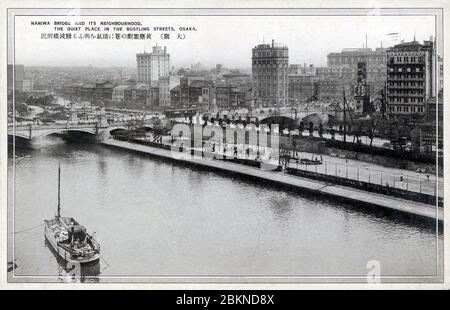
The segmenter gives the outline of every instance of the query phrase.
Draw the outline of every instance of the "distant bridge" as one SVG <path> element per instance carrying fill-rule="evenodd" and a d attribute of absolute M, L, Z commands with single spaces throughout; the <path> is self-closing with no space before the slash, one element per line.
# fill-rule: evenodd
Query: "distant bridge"
<path fill-rule="evenodd" d="M 316 127 L 321 123 L 326 126 L 328 124 L 333 121 L 343 121 L 344 112 L 340 111 L 323 109 L 310 109 L 306 110 L 292 109 L 284 109 L 280 111 L 272 111 L 270 112 L 266 111 L 263 113 L 252 113 L 251 118 L 258 118 L 259 123 L 272 124 L 278 124 L 281 129 L 287 128 L 290 129 L 297 129 L 302 121 L 306 127 L 311 121 Z"/>
<path fill-rule="evenodd" d="M 148 119 L 150 120 L 138 121 L 125 121 L 110 123 L 106 122 L 74 122 L 47 124 L 27 123 L 29 124 L 12 123 L 8 124 L 8 137 L 16 139 L 18 138 L 32 148 L 40 148 L 41 142 L 41 138 L 47 136 L 56 134 L 61 135 L 85 135 L 96 141 L 101 141 L 110 137 L 112 131 L 121 129 L 124 130 L 128 130 L 138 128 L 153 129 L 162 125 L 163 122 L 159 119 Z"/>

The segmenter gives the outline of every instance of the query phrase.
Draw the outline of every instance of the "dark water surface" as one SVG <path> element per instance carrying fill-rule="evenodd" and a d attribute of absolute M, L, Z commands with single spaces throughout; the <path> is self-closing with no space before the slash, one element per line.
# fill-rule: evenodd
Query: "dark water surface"
<path fill-rule="evenodd" d="M 102 261 L 99 266 L 87 271 L 94 281 L 132 281 L 157 276 L 211 276 L 215 275 L 236 276 L 362 276 L 363 280 L 368 271 L 367 261 L 379 260 L 382 276 L 412 276 L 435 275 L 438 257 L 442 262 L 442 253 L 437 254 L 437 241 L 442 249 L 442 234 L 437 237 L 433 228 L 420 226 L 408 221 L 396 221 L 391 217 L 382 217 L 348 208 L 337 202 L 321 200 L 209 172 L 195 170 L 121 151 L 109 149 L 99 145 L 50 143 L 41 150 L 15 150 L 21 155 L 30 155 L 14 159 L 10 156 L 8 164 L 9 247 L 8 259 L 16 258 L 18 267 L 10 281 L 64 281 L 69 277 L 45 243 L 42 223 L 44 219 L 52 218 L 56 212 L 57 194 L 57 165 L 61 163 L 62 174 L 61 195 L 62 215 L 74 217 L 95 235 L 101 246 Z M 15 192 L 13 207 L 12 188 Z"/>

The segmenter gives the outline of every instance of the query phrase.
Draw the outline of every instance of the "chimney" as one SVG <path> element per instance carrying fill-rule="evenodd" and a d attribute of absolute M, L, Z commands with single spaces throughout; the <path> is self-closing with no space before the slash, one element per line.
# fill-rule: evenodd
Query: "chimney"
<path fill-rule="evenodd" d="M 274 46 L 274 39 L 272 39 L 272 49 Z"/>

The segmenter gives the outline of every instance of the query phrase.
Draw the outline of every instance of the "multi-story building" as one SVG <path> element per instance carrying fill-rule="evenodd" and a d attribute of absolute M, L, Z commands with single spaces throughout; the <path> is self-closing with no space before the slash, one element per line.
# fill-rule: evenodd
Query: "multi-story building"
<path fill-rule="evenodd" d="M 344 93 L 345 93 L 347 102 L 350 104 L 353 100 L 354 84 L 356 84 L 356 79 L 353 83 L 349 83 L 339 78 L 335 77 L 319 77 L 316 79 L 317 87 L 317 100 L 328 103 L 342 102 Z"/>
<path fill-rule="evenodd" d="M 356 68 L 358 62 L 365 62 L 369 68 L 374 67 L 385 66 L 386 62 L 386 48 L 380 47 L 374 50 L 370 48 L 344 48 L 341 52 L 337 53 L 331 53 L 327 55 L 327 66 L 332 67 L 352 67 Z"/>
<path fill-rule="evenodd" d="M 326 101 L 330 102 L 338 99 L 342 99 L 343 94 L 343 90 L 345 90 L 348 97 L 353 97 L 353 89 L 357 82 L 357 68 L 355 64 L 355 68 L 345 67 L 316 67 L 316 77 L 318 86 L 318 100 L 322 101 Z"/>
<path fill-rule="evenodd" d="M 226 73 L 228 74 L 223 74 L 221 78 L 226 84 L 233 85 L 241 85 L 250 86 L 251 88 L 252 81 L 251 77 L 249 74 L 241 73 Z"/>
<path fill-rule="evenodd" d="M 164 77 L 169 76 L 170 64 L 170 56 L 165 47 L 164 48 L 157 45 L 152 48 L 152 53 L 140 53 L 136 55 L 137 63 L 137 75 L 138 83 L 143 83 L 151 85 L 157 83 L 160 77 Z"/>
<path fill-rule="evenodd" d="M 125 99 L 125 90 L 129 89 L 133 86 L 129 85 L 119 85 L 115 87 L 114 87 L 112 95 L 112 100 L 116 102 L 123 102 Z"/>
<path fill-rule="evenodd" d="M 170 104 L 171 108 L 181 109 L 195 109 L 199 111 L 206 111 L 212 108 L 215 104 L 215 89 L 214 85 L 212 81 L 204 80 L 194 80 L 189 76 L 184 76 L 180 78 L 180 85 L 176 86 L 170 90 Z"/>
<path fill-rule="evenodd" d="M 289 89 L 288 87 L 289 100 L 292 104 L 315 99 L 318 93 L 318 85 L 317 78 L 314 76 L 299 74 L 301 75 L 295 74 L 290 74 L 288 77 L 288 81 Z"/>
<path fill-rule="evenodd" d="M 303 65 L 303 66 L 299 64 L 292 64 L 289 66 L 288 75 L 298 75 L 315 76 L 316 74 L 316 66 L 315 68 L 313 64 L 310 64 L 308 67 L 305 62 Z"/>
<path fill-rule="evenodd" d="M 181 99 L 181 87 L 182 86 L 178 85 L 176 86 L 170 90 L 170 108 L 174 109 L 178 109 L 182 108 Z"/>
<path fill-rule="evenodd" d="M 333 79 L 329 78 L 331 79 L 320 79 L 320 80 L 317 85 L 318 99 L 320 101 L 332 102 L 337 100 L 341 98 L 343 90 L 342 89 L 342 83 L 337 79 Z"/>
<path fill-rule="evenodd" d="M 434 45 L 432 39 L 421 44 L 415 41 L 398 44 L 388 50 L 387 55 L 388 59 L 387 64 L 387 102 L 389 113 L 399 117 L 410 117 L 417 114 L 422 115 L 426 115 L 426 103 L 429 98 L 436 96 L 435 85 L 435 64 Z"/>
<path fill-rule="evenodd" d="M 79 84 L 71 84 L 63 88 L 63 93 L 72 97 L 76 97 L 82 100 L 88 100 L 97 103 L 99 103 L 105 100 L 113 100 L 113 94 L 116 84 L 109 81 L 103 81 L 103 82 Z"/>
<path fill-rule="evenodd" d="M 239 109 L 247 106 L 250 100 L 251 94 L 251 87 L 241 87 L 233 85 L 217 85 L 215 89 L 215 96 L 216 100 L 215 101 L 218 109 L 221 110 Z"/>
<path fill-rule="evenodd" d="M 174 88 L 176 86 L 180 84 L 180 76 L 175 76 L 172 75 L 168 76 L 159 78 L 158 84 L 159 92 L 159 102 L 160 106 L 166 107 L 170 106 L 170 90 Z"/>
<path fill-rule="evenodd" d="M 187 106 L 183 104 L 183 108 L 195 108 L 200 111 L 207 111 L 215 105 L 214 86 L 212 81 L 196 81 L 191 82 L 188 87 L 189 98 Z"/>
<path fill-rule="evenodd" d="M 91 101 L 93 101 L 94 97 L 94 93 L 96 85 L 92 83 L 87 83 L 80 85 L 77 91 L 76 92 L 81 99 L 85 99 Z"/>
<path fill-rule="evenodd" d="M 114 88 L 117 85 L 109 81 L 103 81 L 105 82 L 100 82 L 95 84 L 94 91 L 94 100 L 96 99 L 101 101 L 106 100 L 112 100 L 112 96 Z"/>
<path fill-rule="evenodd" d="M 148 84 L 140 83 L 128 88 L 124 89 L 124 101 L 142 104 L 148 104 L 158 106 L 159 104 L 158 100 L 159 96 L 157 93 L 158 88 L 149 86 Z"/>
<path fill-rule="evenodd" d="M 252 49 L 252 59 L 253 97 L 260 104 L 264 106 L 285 106 L 288 102 L 288 70 L 289 64 L 288 47 L 284 45 L 275 44 L 273 39 L 271 44 L 260 44 Z"/>
<path fill-rule="evenodd" d="M 147 99 L 146 104 L 153 105 L 151 106 L 157 107 L 161 106 L 160 97 L 160 87 L 157 87 L 153 86 L 148 88 L 148 95 Z"/>
<path fill-rule="evenodd" d="M 381 47 L 373 49 L 369 48 L 346 48 L 338 53 L 331 53 L 327 55 L 327 67 L 317 68 L 317 76 L 321 79 L 326 78 L 324 79 L 336 78 L 342 81 L 342 83 L 353 88 L 356 84 L 358 69 L 358 63 L 366 63 L 367 78 L 367 82 L 370 86 L 371 93 L 370 94 L 371 97 L 377 97 L 383 88 L 386 80 L 386 49 Z"/>

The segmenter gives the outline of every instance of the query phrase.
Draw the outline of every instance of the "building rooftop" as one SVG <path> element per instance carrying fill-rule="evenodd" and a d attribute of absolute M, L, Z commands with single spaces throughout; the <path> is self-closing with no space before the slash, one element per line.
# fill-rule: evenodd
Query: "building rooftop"
<path fill-rule="evenodd" d="M 226 74 L 221 75 L 225 78 L 242 77 L 250 77 L 250 74 L 242 73 L 230 73 Z"/>
<path fill-rule="evenodd" d="M 137 53 L 136 55 L 139 57 L 145 56 L 158 55 L 169 55 L 167 52 L 166 46 L 163 47 L 156 45 L 152 47 L 152 51 L 153 52 L 149 53 L 144 50 L 144 52 L 142 53 Z"/>
<path fill-rule="evenodd" d="M 272 43 L 270 44 L 265 44 L 265 43 L 257 45 L 255 48 L 256 49 L 264 49 L 275 48 L 286 49 L 288 48 L 287 45 L 282 44 L 278 43 L 274 43 L 276 42 L 272 39 Z"/>
<path fill-rule="evenodd" d="M 200 87 L 209 86 L 213 86 L 213 82 L 211 81 L 197 80 L 195 80 L 190 83 L 189 87 Z"/>
<path fill-rule="evenodd" d="M 374 49 L 370 48 L 343 48 L 341 52 L 334 52 L 327 54 L 330 56 L 338 56 L 336 55 L 342 56 L 344 53 L 344 55 L 365 54 L 369 55 L 372 54 L 377 54 L 381 53 L 386 52 L 387 49 L 382 47 L 379 47 Z"/>
<path fill-rule="evenodd" d="M 427 47 L 425 48 L 431 47 L 432 43 L 432 41 L 423 41 L 423 45 L 419 42 L 414 40 L 415 41 L 407 42 L 403 42 L 395 45 L 390 49 L 401 48 L 418 48 Z"/>

